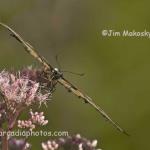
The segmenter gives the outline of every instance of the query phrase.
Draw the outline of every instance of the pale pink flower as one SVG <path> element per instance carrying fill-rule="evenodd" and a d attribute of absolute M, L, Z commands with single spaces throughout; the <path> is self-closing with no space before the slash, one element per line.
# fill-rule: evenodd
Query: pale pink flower
<path fill-rule="evenodd" d="M 2 71 L 0 74 L 0 91 L 1 93 L 4 97 L 8 104 L 6 104 L 11 106 L 9 107 L 16 107 L 17 103 L 19 105 L 24 105 L 28 106 L 34 103 L 39 103 L 39 104 L 43 103 L 47 103 L 46 102 L 51 94 L 50 93 L 46 91 L 46 92 L 47 93 L 43 94 L 40 89 L 40 84 L 35 81 L 33 81 L 29 79 L 26 77 L 19 77 L 7 72 L 8 71 Z"/>
<path fill-rule="evenodd" d="M 45 117 L 43 112 L 33 112 L 31 109 L 30 111 L 30 118 L 27 120 L 18 120 L 18 127 L 21 128 L 25 128 L 31 130 L 35 129 L 36 125 L 44 126 L 48 124 L 48 120 L 45 120 Z"/>

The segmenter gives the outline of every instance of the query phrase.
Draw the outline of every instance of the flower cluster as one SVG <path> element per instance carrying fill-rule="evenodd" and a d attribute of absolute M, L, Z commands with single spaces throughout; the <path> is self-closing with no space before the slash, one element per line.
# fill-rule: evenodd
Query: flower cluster
<path fill-rule="evenodd" d="M 32 122 L 36 124 L 42 125 L 43 126 L 47 124 L 48 122 L 48 120 L 45 120 L 44 112 L 39 112 L 41 113 L 37 112 L 33 113 L 31 109 L 30 113 Z"/>
<path fill-rule="evenodd" d="M 6 104 L 7 104 L 7 109 L 14 111 L 16 111 L 16 107 L 17 108 L 21 106 L 29 106 L 34 103 L 46 103 L 46 102 L 50 95 L 48 92 L 43 94 L 40 90 L 40 84 L 35 81 L 30 80 L 30 79 L 25 76 L 19 76 L 13 74 L 6 71 L 2 71 L 0 74 L 0 92 L 4 99 Z"/>
<path fill-rule="evenodd" d="M 44 112 L 35 112 L 35 113 L 30 110 L 30 118 L 27 120 L 18 120 L 18 127 L 21 128 L 26 128 L 30 130 L 31 130 L 35 129 L 36 125 L 40 125 L 43 126 L 47 124 L 48 124 L 48 120 L 45 120 Z"/>
<path fill-rule="evenodd" d="M 80 136 L 80 134 L 78 134 L 76 135 L 71 137 L 71 136 L 64 138 L 60 138 L 56 140 L 48 140 L 47 142 L 43 143 L 42 144 L 42 149 L 45 150 L 57 150 L 61 148 L 61 149 L 68 150 L 72 149 L 73 150 L 101 150 L 96 148 L 97 146 L 97 140 L 92 140 L 94 141 L 87 140 L 87 139 Z"/>
<path fill-rule="evenodd" d="M 27 121 L 22 121 L 18 120 L 23 111 L 28 109 L 29 105 L 31 108 L 33 104 L 36 104 L 40 106 L 42 103 L 46 104 L 48 99 L 51 97 L 51 92 L 42 87 L 40 82 L 38 82 L 35 80 L 33 80 L 21 72 L 14 73 L 6 71 L 2 71 L 1 73 L 0 71 L 0 100 L 1 98 L 0 105 L 0 130 L 3 131 L 9 131 L 13 130 L 17 123 L 18 121 L 18 127 L 33 129 L 38 125 L 45 125 L 49 122 L 45 119 L 43 112 L 41 113 L 33 113 L 31 110 L 30 114 L 31 118 Z M 2 136 L 2 141 L 6 141 L 1 145 L 6 145 L 7 143 L 7 138 L 3 137 Z M 3 125 L 5 125 L 5 127 L 3 130 Z M 15 141 L 18 143 L 17 139 Z"/>

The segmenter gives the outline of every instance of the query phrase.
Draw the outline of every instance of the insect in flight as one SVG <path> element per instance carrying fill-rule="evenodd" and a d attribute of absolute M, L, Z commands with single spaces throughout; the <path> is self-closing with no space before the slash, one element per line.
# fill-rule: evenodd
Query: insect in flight
<path fill-rule="evenodd" d="M 93 102 L 93 100 L 87 95 L 82 92 L 75 86 L 73 84 L 63 77 L 63 73 L 57 68 L 55 68 L 49 64 L 47 60 L 43 57 L 39 55 L 39 53 L 35 50 L 33 46 L 31 46 L 28 42 L 24 41 L 24 40 L 21 36 L 8 26 L 5 24 L 0 22 L 0 25 L 7 29 L 11 34 L 11 36 L 12 36 L 18 40 L 24 47 L 27 52 L 40 62 L 43 66 L 46 72 L 46 70 L 47 70 L 53 74 L 53 76 L 52 80 L 56 81 L 57 82 L 63 86 L 69 91 L 83 100 L 87 103 L 91 105 L 94 108 L 108 121 L 119 131 L 127 135 L 129 135 L 125 130 L 121 128 L 118 124 L 111 119 L 111 117 L 106 114 L 103 109 Z"/>

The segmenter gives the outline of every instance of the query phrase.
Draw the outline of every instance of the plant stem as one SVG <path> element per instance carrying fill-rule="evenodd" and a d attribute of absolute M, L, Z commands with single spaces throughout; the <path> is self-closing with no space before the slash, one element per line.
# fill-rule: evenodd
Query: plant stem
<path fill-rule="evenodd" d="M 2 150 L 8 150 L 8 141 L 7 132 L 6 135 L 5 134 L 2 138 Z"/>

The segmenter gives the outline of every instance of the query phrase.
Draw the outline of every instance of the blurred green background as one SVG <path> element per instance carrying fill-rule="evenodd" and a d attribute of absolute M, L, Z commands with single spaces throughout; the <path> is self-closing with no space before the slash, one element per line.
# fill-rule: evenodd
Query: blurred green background
<path fill-rule="evenodd" d="M 79 133 L 84 136 L 90 139 L 97 139 L 99 142 L 99 147 L 105 150 L 141 150 L 150 149 L 149 135 L 150 131 L 150 81 L 150 39 L 146 38 L 130 37 L 103 37 L 100 32 L 104 29 L 113 29 L 117 31 L 123 31 L 123 29 L 141 31 L 145 30 L 150 31 L 149 6 L 149 1 L 124 1 L 114 0 L 110 1 L 106 0 L 46 0 L 12 0 L 0 0 L 0 21 L 4 22 L 12 27 L 34 46 L 38 49 L 41 54 L 46 57 L 52 65 L 58 67 L 55 59 L 55 55 L 60 54 L 59 60 L 63 70 L 67 70 L 87 74 L 83 77 L 80 77 L 66 73 L 65 76 L 89 95 L 116 121 L 132 135 L 129 137 L 119 133 L 109 124 L 94 110 L 89 105 L 83 104 L 78 98 L 68 93 L 63 87 L 58 86 L 51 102 L 49 102 L 47 111 L 44 106 L 47 118 L 49 118 L 49 124 L 47 129 L 53 130 L 67 130 L 71 134 Z M 0 69 L 19 69 L 29 65 L 38 66 L 39 64 L 25 52 L 21 45 L 13 39 L 9 37 L 6 30 L 0 28 Z M 34 150 L 40 149 L 40 142 L 47 140 L 48 137 L 35 137 L 31 139 Z"/>

